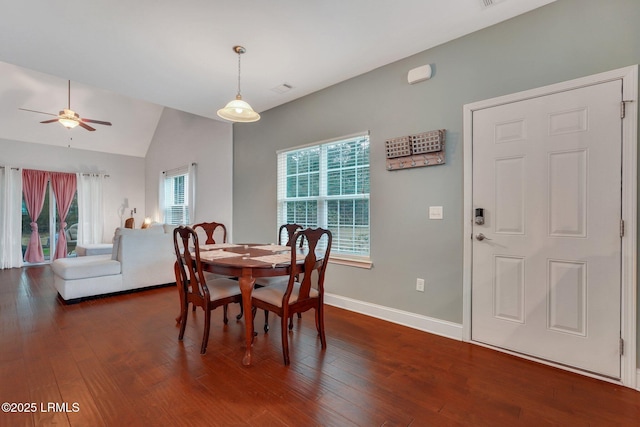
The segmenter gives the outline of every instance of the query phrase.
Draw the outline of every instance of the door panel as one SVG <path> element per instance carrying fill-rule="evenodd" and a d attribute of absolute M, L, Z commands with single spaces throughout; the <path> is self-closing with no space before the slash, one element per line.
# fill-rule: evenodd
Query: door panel
<path fill-rule="evenodd" d="M 496 159 L 495 164 L 495 232 L 503 234 L 516 234 L 520 235 L 524 234 L 525 230 L 524 214 L 525 204 L 524 192 L 525 188 L 525 180 L 524 171 L 525 161 L 524 157 L 513 157 L 504 159 Z"/>
<path fill-rule="evenodd" d="M 474 237 L 482 233 L 487 239 L 473 239 L 472 250 L 472 336 L 473 340 L 615 378 L 620 378 L 619 341 L 620 337 L 621 247 L 620 229 L 621 209 L 621 128 L 620 109 L 622 81 L 617 80 L 497 106 L 473 112 L 473 208 L 484 208 L 485 223 L 473 226 Z"/>
<path fill-rule="evenodd" d="M 559 237 L 587 237 L 586 229 L 587 199 L 587 180 L 588 166 L 587 151 L 583 149 L 574 151 L 550 153 L 549 158 L 549 235 Z"/>

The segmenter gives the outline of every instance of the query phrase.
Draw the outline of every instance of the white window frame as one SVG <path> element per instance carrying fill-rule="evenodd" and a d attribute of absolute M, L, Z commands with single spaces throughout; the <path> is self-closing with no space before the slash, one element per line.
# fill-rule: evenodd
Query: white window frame
<path fill-rule="evenodd" d="M 163 222 L 168 224 L 177 225 L 188 225 L 192 223 L 195 217 L 195 188 L 196 164 L 194 163 L 189 165 L 162 172 L 159 200 L 160 210 Z M 169 183 L 173 183 L 177 177 L 184 177 L 184 201 L 180 204 L 171 204 L 174 208 L 182 206 L 182 214 L 185 221 L 180 223 L 175 222 L 174 219 L 167 214 L 168 207 L 167 203 L 173 196 L 169 193 L 174 193 L 168 185 Z"/>
<path fill-rule="evenodd" d="M 330 262 L 364 268 L 371 268 L 370 247 L 371 228 L 370 215 L 371 208 L 369 202 L 367 212 L 367 224 L 366 245 L 360 245 L 361 251 L 356 250 L 357 244 L 353 245 L 354 252 L 341 250 L 337 241 L 340 237 L 328 222 L 328 202 L 339 200 L 365 200 L 370 201 L 370 186 L 367 193 L 336 195 L 328 195 L 328 158 L 327 151 L 331 145 L 342 142 L 355 142 L 359 139 L 366 139 L 366 143 L 370 145 L 369 132 L 360 132 L 358 133 L 283 150 L 277 151 L 277 226 L 288 222 L 286 206 L 287 202 L 304 201 L 317 201 L 317 213 L 315 221 L 310 220 L 309 223 L 324 228 L 329 228 L 334 236 L 334 243 L 331 251 Z M 298 151 L 311 150 L 320 149 L 319 172 L 319 196 L 287 197 L 287 155 Z M 363 169 L 366 165 L 358 164 L 354 166 L 346 166 L 337 170 Z M 366 170 L 369 176 L 369 187 L 370 185 L 370 152 Z M 354 231 L 360 227 L 354 223 L 350 224 Z M 309 225 L 301 221 L 296 221 L 303 226 Z"/>

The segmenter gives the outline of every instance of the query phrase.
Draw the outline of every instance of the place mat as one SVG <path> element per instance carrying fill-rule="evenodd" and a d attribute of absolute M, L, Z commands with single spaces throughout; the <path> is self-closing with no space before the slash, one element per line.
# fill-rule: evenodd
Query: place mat
<path fill-rule="evenodd" d="M 287 246 L 272 244 L 268 244 L 270 245 L 253 246 L 252 248 L 271 251 L 274 252 L 279 252 L 290 251 L 291 247 Z"/>
<path fill-rule="evenodd" d="M 218 250 L 214 251 L 210 251 L 204 252 L 200 254 L 201 259 L 210 260 L 223 258 L 236 257 L 245 255 L 247 254 L 242 254 L 238 253 L 225 251 L 221 250 Z"/>
<path fill-rule="evenodd" d="M 290 263 L 291 259 L 291 254 L 275 254 L 273 255 L 269 255 L 257 257 L 253 257 L 250 259 L 261 261 L 270 264 L 274 267 L 279 264 L 286 264 Z"/>
<path fill-rule="evenodd" d="M 217 244 L 210 244 L 200 245 L 200 250 L 203 251 L 207 251 L 220 249 L 227 248 L 239 247 L 241 245 L 229 243 L 219 243 Z"/>

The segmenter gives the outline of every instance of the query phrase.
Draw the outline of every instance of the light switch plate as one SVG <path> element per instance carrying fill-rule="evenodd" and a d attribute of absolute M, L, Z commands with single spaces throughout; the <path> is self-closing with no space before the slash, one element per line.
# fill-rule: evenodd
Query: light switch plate
<path fill-rule="evenodd" d="M 440 220 L 443 219 L 443 207 L 441 206 L 430 206 L 429 209 L 429 219 L 436 219 Z"/>

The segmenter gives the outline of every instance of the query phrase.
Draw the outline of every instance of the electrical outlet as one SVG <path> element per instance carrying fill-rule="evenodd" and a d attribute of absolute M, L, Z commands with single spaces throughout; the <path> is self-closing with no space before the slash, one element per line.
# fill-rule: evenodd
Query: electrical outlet
<path fill-rule="evenodd" d="M 417 277 L 416 286 L 416 290 L 421 292 L 425 292 L 424 291 L 425 282 L 424 279 L 418 278 Z"/>

